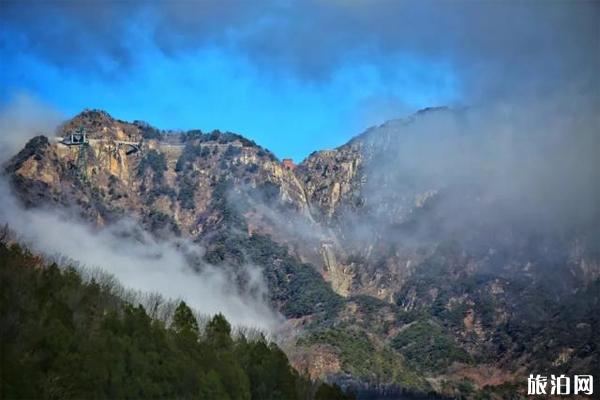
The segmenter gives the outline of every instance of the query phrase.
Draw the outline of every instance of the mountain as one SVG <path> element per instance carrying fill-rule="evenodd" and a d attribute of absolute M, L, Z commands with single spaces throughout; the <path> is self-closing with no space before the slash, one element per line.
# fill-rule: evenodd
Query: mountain
<path fill-rule="evenodd" d="M 158 238 L 185 237 L 204 247 L 203 261 L 234 270 L 247 262 L 261 267 L 268 285 L 270 303 L 285 316 L 292 332 L 285 339 L 284 348 L 296 367 L 317 377 L 361 390 L 383 393 L 430 391 L 450 396 L 511 396 L 524 390 L 522 382 L 530 371 L 599 375 L 600 355 L 600 272 L 597 219 L 554 219 L 557 209 L 540 207 L 538 193 L 533 188 L 507 192 L 488 154 L 482 155 L 479 168 L 468 168 L 451 155 L 460 154 L 477 136 L 462 135 L 456 149 L 445 134 L 467 117 L 467 111 L 433 108 L 374 127 L 336 149 L 315 152 L 299 165 L 279 161 L 272 153 L 240 135 L 227 132 L 162 132 L 142 122 L 118 121 L 103 111 L 87 110 L 62 125 L 52 137 L 37 136 L 6 164 L 5 172 L 17 197 L 28 207 L 56 207 L 76 213 L 98 227 L 108 226 L 122 219 L 133 219 Z M 79 127 L 86 131 L 85 145 L 68 142 Z"/>

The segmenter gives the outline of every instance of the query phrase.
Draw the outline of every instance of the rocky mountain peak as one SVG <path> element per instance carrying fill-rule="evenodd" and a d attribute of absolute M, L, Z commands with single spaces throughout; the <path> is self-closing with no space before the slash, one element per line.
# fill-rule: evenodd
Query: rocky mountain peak
<path fill-rule="evenodd" d="M 297 366 L 313 365 L 310 371 L 382 386 L 397 385 L 445 391 L 425 375 L 457 381 L 466 374 L 481 388 L 490 382 L 489 374 L 499 377 L 496 383 L 510 382 L 516 363 L 539 366 L 548 360 L 537 351 L 542 348 L 556 361 L 568 353 L 580 365 L 592 365 L 598 357 L 584 355 L 589 342 L 569 343 L 572 348 L 553 340 L 553 328 L 530 330 L 526 319 L 534 315 L 540 326 L 549 326 L 565 300 L 588 310 L 597 297 L 587 295 L 599 275 L 599 263 L 591 255 L 586 237 L 523 233 L 480 212 L 469 219 L 460 214 L 459 237 L 447 205 L 461 205 L 460 210 L 480 210 L 476 190 L 438 186 L 430 183 L 414 185 L 414 175 L 401 169 L 397 161 L 409 125 L 420 119 L 447 113 L 446 108 L 434 108 L 374 127 L 336 149 L 314 152 L 296 167 L 287 160 L 280 162 L 272 153 L 237 133 L 214 131 L 206 134 L 198 130 L 178 133 L 158 130 L 145 123 L 118 121 L 103 111 L 86 110 L 61 126 L 58 133 L 62 136 L 82 126 L 89 135 L 89 142 L 65 144 L 53 137 L 35 137 L 4 168 L 18 197 L 28 206 L 50 205 L 72 209 L 99 227 L 123 218 L 132 218 L 158 238 L 184 237 L 206 247 L 205 261 L 221 266 L 251 263 L 263 267 L 272 303 L 289 319 L 297 335 Z M 585 313 L 573 316 L 572 326 L 594 327 L 598 322 Z M 500 360 L 484 369 L 476 368 L 486 359 Z M 535 304 L 529 304 L 533 292 L 539 293 Z M 393 370 L 394 374 L 376 372 Z"/>

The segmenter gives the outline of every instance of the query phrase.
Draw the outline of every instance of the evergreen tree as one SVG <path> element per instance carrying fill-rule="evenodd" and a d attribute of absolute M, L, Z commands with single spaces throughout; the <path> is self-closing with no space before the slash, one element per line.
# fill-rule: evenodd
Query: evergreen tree
<path fill-rule="evenodd" d="M 215 348 L 224 350 L 231 349 L 232 344 L 231 333 L 231 327 L 229 323 L 221 313 L 217 313 L 213 318 L 208 324 L 206 330 L 206 335 L 207 341 L 215 347 Z"/>
<path fill-rule="evenodd" d="M 181 301 L 176 309 L 174 314 L 172 328 L 178 333 L 182 333 L 191 335 L 198 336 L 199 330 L 198 326 L 197 321 L 192 311 L 186 304 L 184 301 Z"/>

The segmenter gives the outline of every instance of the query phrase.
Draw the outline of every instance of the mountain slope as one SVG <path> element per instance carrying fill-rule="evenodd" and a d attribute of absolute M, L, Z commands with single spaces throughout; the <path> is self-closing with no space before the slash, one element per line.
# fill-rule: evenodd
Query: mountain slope
<path fill-rule="evenodd" d="M 271 302 L 298 330 L 286 350 L 297 367 L 344 384 L 381 391 L 432 390 L 451 395 L 471 390 L 501 391 L 522 378 L 523 368 L 583 373 L 600 364 L 598 356 L 597 285 L 600 269 L 595 244 L 598 237 L 595 222 L 559 230 L 531 229 L 511 199 L 503 199 L 481 176 L 465 175 L 459 166 L 449 173 L 430 156 L 441 154 L 414 151 L 437 142 L 420 142 L 435 126 L 428 123 L 441 117 L 446 127 L 462 116 L 446 109 L 429 109 L 403 120 L 395 120 L 371 129 L 337 149 L 315 152 L 296 168 L 279 162 L 272 154 L 239 135 L 217 132 L 206 134 L 196 131 L 176 133 L 158 131 L 143 123 L 118 122 L 102 111 L 85 111 L 63 125 L 57 135 L 64 136 L 81 126 L 90 138 L 88 146 L 65 146 L 52 138 L 36 137 L 4 167 L 16 193 L 28 207 L 53 205 L 67 208 L 101 227 L 123 218 L 132 218 L 158 237 L 184 236 L 204 246 L 206 262 L 234 269 L 248 262 L 263 267 Z M 566 327 L 557 321 L 569 321 L 578 329 L 573 337 L 564 334 Z M 582 311 L 569 315 L 563 304 L 572 304 Z"/>
<path fill-rule="evenodd" d="M 55 264 L 44 266 L 39 259 L 16 245 L 9 246 L 3 241 L 0 245 L 0 273 L 3 285 L 3 295 L 0 301 L 0 317 L 2 321 L 1 390 L 2 398 L 196 398 L 221 400 L 226 399 L 349 399 L 333 387 L 319 384 L 299 375 L 290 365 L 285 355 L 276 345 L 261 338 L 232 337 L 231 327 L 222 315 L 217 315 L 200 328 L 193 313 L 183 301 L 161 318 L 151 318 L 143 307 L 129 304 L 115 295 L 109 281 L 85 281 L 74 268 L 60 268 Z M 323 398 L 319 393 L 327 391 L 336 395 Z"/>

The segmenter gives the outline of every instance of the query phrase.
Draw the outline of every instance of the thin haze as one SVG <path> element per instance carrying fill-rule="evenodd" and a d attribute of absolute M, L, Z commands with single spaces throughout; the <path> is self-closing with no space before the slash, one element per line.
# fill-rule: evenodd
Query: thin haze
<path fill-rule="evenodd" d="M 420 114 L 407 124 L 405 120 L 393 121 L 373 131 L 366 141 L 384 149 L 383 153 L 376 153 L 365 167 L 365 172 L 369 178 L 363 191 L 366 205 L 384 218 L 389 218 L 389 210 L 377 210 L 383 205 L 414 206 L 415 197 L 429 191 L 436 193 L 435 208 L 442 224 L 431 228 L 438 232 L 449 231 L 465 233 L 487 223 L 495 229 L 506 227 L 531 232 L 560 234 L 593 228 L 600 222 L 600 182 L 599 177 L 600 121 L 596 108 L 589 97 L 567 92 L 532 104 L 517 101 L 461 110 L 436 111 Z M 394 221 L 378 221 L 374 223 L 389 223 Z"/>

